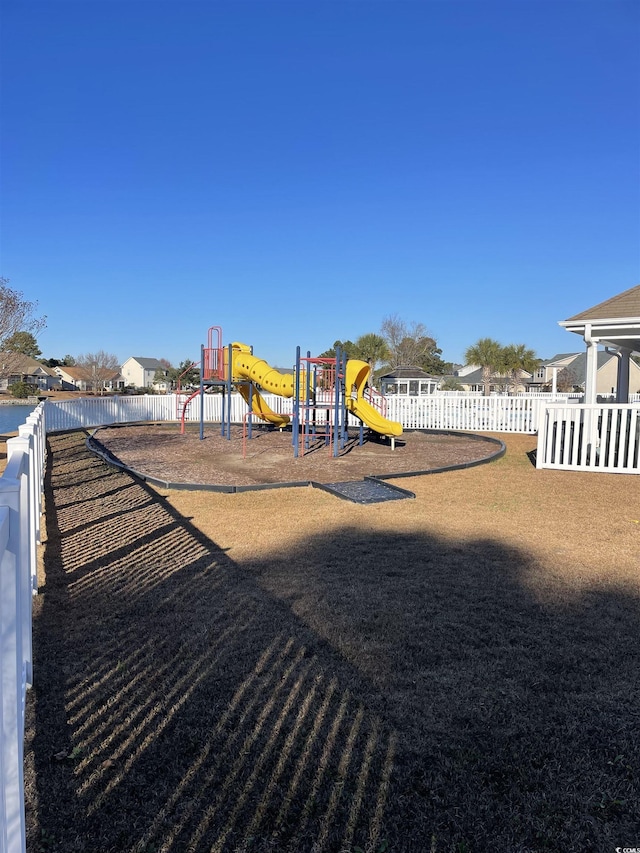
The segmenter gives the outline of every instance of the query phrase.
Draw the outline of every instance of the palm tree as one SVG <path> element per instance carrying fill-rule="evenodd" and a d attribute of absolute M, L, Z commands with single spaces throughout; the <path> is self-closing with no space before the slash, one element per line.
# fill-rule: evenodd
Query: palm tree
<path fill-rule="evenodd" d="M 484 395 L 489 396 L 491 380 L 502 365 L 502 354 L 503 348 L 498 342 L 490 338 L 481 338 L 473 345 L 468 348 L 465 352 L 465 359 L 467 364 L 474 364 L 479 365 L 482 369 L 482 380 L 484 388 Z"/>
<path fill-rule="evenodd" d="M 370 366 L 372 374 L 378 364 L 389 358 L 389 349 L 385 340 L 383 337 L 374 333 L 368 333 L 359 337 L 355 343 L 356 357 L 368 362 Z"/>
<path fill-rule="evenodd" d="M 512 389 L 512 394 L 516 392 L 521 383 L 522 375 L 524 372 L 533 373 L 540 364 L 540 360 L 532 349 L 527 348 L 524 344 L 511 344 L 503 348 L 502 355 L 502 364 L 509 378 Z"/>

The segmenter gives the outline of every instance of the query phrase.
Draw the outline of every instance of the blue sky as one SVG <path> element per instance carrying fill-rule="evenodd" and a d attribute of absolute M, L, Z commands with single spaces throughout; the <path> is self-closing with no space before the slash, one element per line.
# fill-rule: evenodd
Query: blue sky
<path fill-rule="evenodd" d="M 530 346 L 542 357 L 583 348 L 580 339 L 560 329 L 556 323 L 640 282 L 640 6 L 635 2 L 563 0 L 333 2 L 105 0 L 2 0 L 2 199 L 1 274 L 38 304 L 49 321 L 38 342 L 47 358 L 104 349 L 124 360 L 131 355 L 170 359 L 197 358 L 210 326 L 222 326 L 225 341 L 252 343 L 255 354 L 280 367 L 293 364 L 296 345 L 315 355 L 340 340 L 378 331 L 386 315 L 423 323 L 439 343 L 445 360 L 462 361 L 465 348 L 483 336 Z"/>

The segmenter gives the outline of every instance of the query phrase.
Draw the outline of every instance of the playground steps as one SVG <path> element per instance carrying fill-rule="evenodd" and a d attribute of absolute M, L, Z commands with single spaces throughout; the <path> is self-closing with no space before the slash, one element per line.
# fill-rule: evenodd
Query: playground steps
<path fill-rule="evenodd" d="M 361 481 L 351 481 L 322 484 L 313 483 L 315 486 L 343 499 L 362 504 L 369 504 L 409 498 L 415 498 L 415 493 L 374 478 L 366 478 Z"/>

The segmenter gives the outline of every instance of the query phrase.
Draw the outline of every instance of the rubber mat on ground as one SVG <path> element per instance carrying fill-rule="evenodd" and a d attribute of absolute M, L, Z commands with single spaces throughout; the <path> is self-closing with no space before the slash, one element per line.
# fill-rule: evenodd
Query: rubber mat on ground
<path fill-rule="evenodd" d="M 318 487 L 337 496 L 357 503 L 368 504 L 416 497 L 414 493 L 382 481 L 374 479 L 365 479 L 361 481 L 351 481 L 322 484 Z"/>

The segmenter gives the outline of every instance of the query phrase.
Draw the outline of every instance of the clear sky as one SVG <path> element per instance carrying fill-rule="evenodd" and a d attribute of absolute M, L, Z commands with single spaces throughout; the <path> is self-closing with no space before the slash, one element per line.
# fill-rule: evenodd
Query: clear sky
<path fill-rule="evenodd" d="M 196 0 L 2 0 L 2 226 L 0 271 L 49 317 L 38 342 L 46 358 L 106 349 L 123 361 L 131 355 L 181 360 L 198 357 L 210 326 L 222 326 L 225 340 L 253 344 L 255 354 L 279 367 L 293 364 L 296 346 L 315 355 L 339 340 L 379 331 L 385 315 L 425 324 L 449 361 L 462 361 L 465 348 L 483 336 L 531 347 L 542 357 L 583 349 L 581 339 L 559 328 L 557 322 L 640 283 L 640 3 L 579 0 L 438 1 Z"/>

